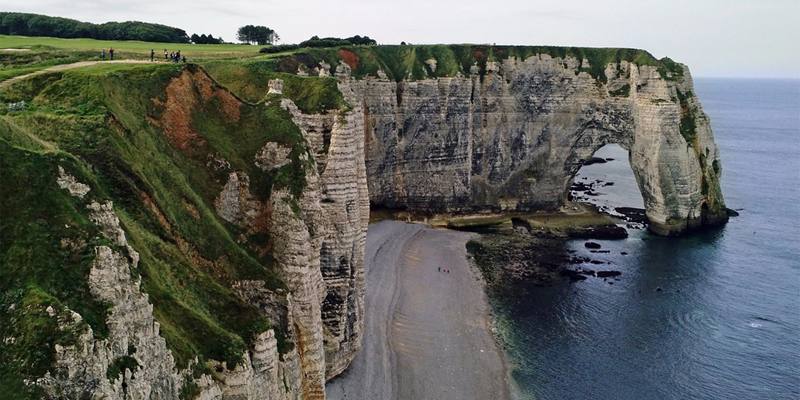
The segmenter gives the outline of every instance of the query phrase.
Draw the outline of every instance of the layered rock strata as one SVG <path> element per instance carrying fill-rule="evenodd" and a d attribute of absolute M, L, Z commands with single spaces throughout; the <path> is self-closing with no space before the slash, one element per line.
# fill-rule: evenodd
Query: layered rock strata
<path fill-rule="evenodd" d="M 300 127 L 311 146 L 318 168 L 318 199 L 324 222 L 316 227 L 315 235 L 322 240 L 318 248 L 320 270 L 325 287 L 321 310 L 325 342 L 326 377 L 330 378 L 343 372 L 360 348 L 364 313 L 364 248 L 366 241 L 366 230 L 369 220 L 369 202 L 364 154 L 364 141 L 363 108 L 346 81 L 342 81 L 338 88 L 353 107 L 348 111 L 337 111 L 313 115 L 303 114 L 291 101 L 284 99 L 282 105 L 291 113 L 296 124 Z M 271 83 L 271 87 L 280 85 Z"/>
<path fill-rule="evenodd" d="M 87 214 L 113 246 L 97 246 L 88 282 L 94 297 L 111 305 L 108 338 L 99 340 L 76 312 L 52 310 L 64 330 L 81 330 L 75 345 L 56 346 L 54 369 L 35 383 L 51 398 L 176 399 L 188 393 L 199 399 L 324 399 L 324 381 L 344 370 L 360 348 L 364 309 L 364 250 L 369 213 L 363 139 L 363 110 L 357 106 L 349 110 L 315 115 L 304 114 L 288 99 L 280 102 L 299 128 L 311 152 L 300 154 L 300 164 L 312 166 L 306 170 L 302 194 L 292 193 L 289 188 L 273 189 L 266 201 L 255 195 L 256 184 L 245 170 L 232 170 L 232 163 L 218 156 L 208 166 L 227 177 L 213 204 L 218 217 L 249 234 L 268 234 L 270 254 L 286 289 L 270 289 L 264 280 L 240 280 L 231 283 L 236 296 L 260 310 L 274 325 L 285 327 L 285 340 L 292 346 L 279 352 L 276 332 L 272 329 L 257 333 L 236 365 L 207 359 L 205 367 L 213 372 L 197 376 L 193 365 L 180 369 L 159 330 L 152 306 L 136 274 L 139 255 L 129 244 L 110 201 L 99 203 L 89 194 L 91 189 L 61 168 L 53 183 L 86 203 Z M 254 154 L 253 165 L 267 173 L 288 164 L 291 149 L 270 141 Z M 201 85 L 212 85 L 204 74 L 178 77 L 180 83 L 199 79 Z M 272 94 L 280 94 L 281 82 L 271 83 Z"/>
<path fill-rule="evenodd" d="M 689 70 L 683 65 L 681 73 L 661 72 L 657 66 L 639 65 L 625 61 L 606 65 L 601 77 L 589 74 L 589 61 L 540 54 L 526 59 L 510 58 L 487 64 L 483 75 L 475 66 L 469 75 L 398 82 L 377 77 L 348 81 L 364 109 L 367 171 L 371 203 L 384 207 L 437 212 L 524 211 L 559 208 L 565 201 L 573 176 L 598 148 L 612 142 L 630 151 L 630 162 L 643 196 L 651 229 L 659 234 L 674 234 L 705 225 L 715 225 L 727 219 L 719 184 L 719 155 L 707 118 L 694 94 Z"/>
<path fill-rule="evenodd" d="M 82 323 L 82 316 L 70 310 L 52 311 L 51 316 L 58 319 L 61 330 L 79 331 L 76 343 L 67 346 L 55 345 L 54 373 L 49 372 L 35 383 L 44 389 L 48 398 L 156 399 L 177 399 L 189 384 L 197 387 L 195 398 L 205 400 L 234 399 L 289 399 L 314 398 L 311 382 L 320 382 L 322 377 L 301 376 L 303 356 L 295 350 L 279 355 L 274 331 L 270 329 L 257 335 L 241 362 L 232 368 L 218 362 L 213 376 L 204 374 L 194 379 L 190 368 L 179 370 L 160 332 L 160 326 L 154 317 L 152 304 L 140 288 L 140 280 L 131 274 L 139 262 L 139 253 L 129 245 L 111 201 L 101 203 L 86 200 L 90 218 L 113 246 L 97 246 L 89 277 L 89 286 L 93 296 L 111 305 L 107 323 L 109 333 L 106 339 L 97 339 L 88 325 Z M 91 189 L 59 167 L 58 185 L 74 196 L 83 199 Z M 301 312 L 296 315 L 302 321 L 305 314 Z M 244 298 L 246 290 L 240 289 Z M 117 370 L 116 375 L 108 372 Z"/>

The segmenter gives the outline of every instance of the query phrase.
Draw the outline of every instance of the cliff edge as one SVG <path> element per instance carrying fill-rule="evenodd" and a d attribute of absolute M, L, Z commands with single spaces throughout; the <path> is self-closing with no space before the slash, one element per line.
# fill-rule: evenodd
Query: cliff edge
<path fill-rule="evenodd" d="M 609 143 L 617 143 L 629 151 L 630 163 L 642 193 L 651 230 L 659 234 L 671 235 L 726 222 L 727 215 L 719 185 L 721 170 L 718 151 L 707 118 L 695 94 L 688 68 L 667 58 L 659 60 L 643 50 L 515 46 L 438 45 L 430 46 L 391 46 L 342 48 L 335 53 L 314 49 L 282 58 L 274 68 L 303 75 L 336 76 L 354 92 L 364 111 L 366 154 L 370 200 L 376 206 L 417 211 L 463 213 L 493 211 L 528 211 L 555 209 L 564 204 L 572 178 L 597 149 Z"/>
<path fill-rule="evenodd" d="M 558 209 L 566 200 L 570 182 L 584 161 L 604 144 L 617 143 L 627 149 L 653 231 L 667 236 L 722 223 L 728 218 L 719 185 L 721 171 L 717 147 L 685 66 L 639 50 L 459 45 L 310 48 L 247 60 L 217 60 L 198 65 L 152 64 L 103 64 L 60 71 L 47 71 L 13 82 L 0 90 L 0 369 L 0 393 L 16 393 L 20 398 L 199 399 L 324 399 L 324 382 L 345 370 L 361 348 L 364 319 L 364 250 L 370 205 L 427 212 L 464 213 Z"/>

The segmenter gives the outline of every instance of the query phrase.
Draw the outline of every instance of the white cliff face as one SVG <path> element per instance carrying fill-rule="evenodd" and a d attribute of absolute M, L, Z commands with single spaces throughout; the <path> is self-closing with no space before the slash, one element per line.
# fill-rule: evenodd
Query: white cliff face
<path fill-rule="evenodd" d="M 95 246 L 95 257 L 88 277 L 91 294 L 111 306 L 107 321 L 109 333 L 106 339 L 95 340 L 91 327 L 81 324 L 82 318 L 76 314 L 62 323 L 62 329 L 75 329 L 81 331 L 75 345 L 65 346 L 55 345 L 55 374 L 49 373 L 37 381 L 50 398 L 82 398 L 90 394 L 94 398 L 123 399 L 164 399 L 177 397 L 184 382 L 184 376 L 176 370 L 174 360 L 159 332 L 159 325 L 153 317 L 153 308 L 147 297 L 140 289 L 140 281 L 131 275 L 131 269 L 135 269 L 139 261 L 139 254 L 129 245 L 110 201 L 101 204 L 95 201 L 87 202 L 88 215 L 113 246 Z M 79 182 L 60 167 L 59 186 L 69 191 L 71 195 L 84 199 L 89 187 Z M 118 368 L 119 372 L 117 376 L 108 376 L 109 368 L 127 359 L 129 363 L 120 365 L 131 365 L 130 360 L 135 360 L 132 368 Z M 73 190 L 76 186 L 84 190 Z"/>
<path fill-rule="evenodd" d="M 291 101 L 283 100 L 282 105 L 300 128 L 305 143 L 296 147 L 268 141 L 254 154 L 250 164 L 268 175 L 292 162 L 294 148 L 309 148 L 309 153 L 298 156 L 306 172 L 301 192 L 273 187 L 265 198 L 257 185 L 272 183 L 255 181 L 253 169 L 248 170 L 216 153 L 209 155 L 206 165 L 218 178 L 220 191 L 212 197 L 217 217 L 233 226 L 239 243 L 245 243 L 252 234 L 268 238 L 249 249 L 267 257 L 285 288 L 272 282 L 250 279 L 223 281 L 241 301 L 255 307 L 276 328 L 255 334 L 238 364 L 230 365 L 218 360 L 203 360 L 204 365 L 196 369 L 197 359 L 184 369 L 178 367 L 164 338 L 147 294 L 143 292 L 138 274 L 139 253 L 130 246 L 111 202 L 96 200 L 90 188 L 60 167 L 53 182 L 84 204 L 87 216 L 110 244 L 96 247 L 94 260 L 87 278 L 91 296 L 111 306 L 105 320 L 109 331 L 108 338 L 98 339 L 80 315 L 69 310 L 51 310 L 64 329 L 77 332 L 75 344 L 56 346 L 52 371 L 35 382 L 50 398 L 175 399 L 188 394 L 197 399 L 323 399 L 325 380 L 345 370 L 360 348 L 364 308 L 364 249 L 369 213 L 363 132 L 363 109 L 358 104 L 347 111 L 310 115 L 302 114 Z M 226 99 L 223 105 L 236 117 L 237 103 L 202 72 L 192 71 L 181 75 L 169 89 L 180 93 L 196 106 L 216 95 Z M 268 85 L 273 95 L 281 95 L 282 84 L 276 80 Z M 344 82 L 341 89 L 349 100 L 355 97 Z M 204 97 L 192 97 L 192 87 L 199 87 Z M 198 210 L 185 203 L 192 217 L 199 218 Z M 211 371 L 197 377 L 197 371 Z M 156 211 L 156 219 L 165 217 Z"/>
<path fill-rule="evenodd" d="M 589 61 L 540 55 L 523 60 L 513 58 L 487 63 L 483 76 L 475 65 L 470 74 L 436 79 L 392 81 L 379 71 L 376 76 L 355 80 L 344 62 L 334 69 L 339 89 L 350 108 L 317 114 L 304 114 L 288 99 L 281 100 L 311 151 L 299 159 L 307 168 L 302 194 L 274 188 L 268 198 L 258 200 L 247 172 L 232 169 L 224 158 L 210 161 L 224 182 L 214 201 L 217 216 L 248 234 L 266 234 L 270 242 L 262 250 L 270 254 L 286 289 L 269 289 L 263 280 L 239 280 L 228 283 L 239 298 L 261 311 L 286 337 L 277 338 L 273 329 L 256 334 L 238 366 L 212 365 L 212 375 L 191 376 L 191 367 L 179 371 L 154 318 L 153 307 L 135 275 L 139 256 L 127 241 L 111 203 L 92 200 L 91 189 L 60 168 L 55 183 L 85 204 L 90 219 L 112 245 L 95 247 L 95 257 L 88 279 L 92 296 L 109 304 L 108 338 L 96 339 L 79 314 L 69 312 L 53 314 L 65 328 L 80 331 L 75 345 L 57 346 L 54 369 L 36 382 L 51 398 L 177 399 L 188 385 L 194 386 L 197 399 L 324 399 L 324 382 L 345 370 L 361 347 L 364 318 L 364 251 L 370 204 L 424 211 L 461 212 L 552 209 L 563 205 L 572 179 L 584 161 L 605 144 L 616 143 L 629 150 L 631 165 L 643 194 L 652 230 L 666 235 L 724 220 L 725 208 L 719 188 L 719 156 L 708 122 L 694 94 L 688 71 L 666 80 L 655 67 L 623 63 L 606 65 L 604 82 L 582 71 Z M 291 148 L 266 142 L 251 161 L 260 171 L 271 172 L 290 163 Z M 275 79 L 264 90 L 280 97 L 284 84 Z M 432 71 L 442 66 L 433 57 L 424 62 Z M 322 64 L 316 74 L 330 76 L 330 66 Z M 279 353 L 279 338 L 291 344 Z"/>
<path fill-rule="evenodd" d="M 631 164 L 640 186 L 653 231 L 664 234 L 678 233 L 701 225 L 723 222 L 726 217 L 719 185 L 718 153 L 707 119 L 692 91 L 692 82 L 687 68 L 682 75 L 666 80 L 655 67 L 624 62 L 605 66 L 605 83 L 582 71 L 589 61 L 555 58 L 543 54 L 522 60 L 513 58 L 487 63 L 486 74 L 479 77 L 477 67 L 470 76 L 397 82 L 373 77 L 349 81 L 358 102 L 363 103 L 365 114 L 366 159 L 370 198 L 374 205 L 423 211 L 468 212 L 491 210 L 530 210 L 558 208 L 565 200 L 571 180 L 584 160 L 605 144 L 617 143 L 630 151 Z"/>
<path fill-rule="evenodd" d="M 305 219 L 320 221 L 314 225 L 313 234 L 318 240 L 319 267 L 324 285 L 321 300 L 321 312 L 324 341 L 325 377 L 330 378 L 340 373 L 348 366 L 361 346 L 361 337 L 364 314 L 364 250 L 369 213 L 366 172 L 364 161 L 363 110 L 345 81 L 338 87 L 352 106 L 350 111 L 305 116 L 290 100 L 283 100 L 282 104 L 291 114 L 310 144 L 316 160 L 318 175 L 308 182 L 308 188 L 315 191 L 314 195 L 304 195 L 304 199 L 316 199 L 320 219 L 310 218 Z"/>
<path fill-rule="evenodd" d="M 139 399 L 145 400 L 166 399 L 178 399 L 185 385 L 191 382 L 198 387 L 196 398 L 206 400 L 239 399 L 297 399 L 314 397 L 303 395 L 300 357 L 295 349 L 279 356 L 274 330 L 270 329 L 257 335 L 241 362 L 231 370 L 219 362 L 213 378 L 207 374 L 192 379 L 191 368 L 178 370 L 164 339 L 160 335 L 159 324 L 154 318 L 152 305 L 140 288 L 140 281 L 130 273 L 138 265 L 139 255 L 128 243 L 124 232 L 110 202 L 86 201 L 90 218 L 114 246 L 97 246 L 89 277 L 89 286 L 93 297 L 112 305 L 107 321 L 109 332 L 107 339 L 95 339 L 92 331 L 77 313 L 61 316 L 54 314 L 64 329 L 77 329 L 80 333 L 75 344 L 67 346 L 56 345 L 54 371 L 37 380 L 36 384 L 42 387 L 49 398 Z M 83 198 L 88 192 L 88 186 L 78 182 L 75 178 L 59 168 L 58 185 L 76 197 Z M 245 299 L 247 291 L 240 286 L 239 290 Z M 116 364 L 118 375 L 109 374 Z M 263 285 L 255 283 L 256 295 Z M 319 369 L 324 372 L 324 362 Z"/>
<path fill-rule="evenodd" d="M 268 214 L 267 229 L 272 242 L 273 257 L 288 287 L 288 293 L 272 293 L 259 281 L 241 281 L 234 286 L 241 298 L 258 307 L 274 321 L 284 321 L 287 325 L 293 342 L 296 365 L 296 388 L 291 392 L 304 399 L 324 398 L 324 384 L 326 380 L 342 372 L 360 350 L 364 308 L 364 250 L 369 213 L 363 134 L 363 110 L 358 104 L 349 111 L 320 114 L 303 114 L 289 99 L 282 99 L 281 106 L 289 111 L 311 149 L 314 168 L 307 171 L 305 189 L 297 200 L 286 190 L 272 191 L 268 206 L 254 201 L 248 176 L 240 171 L 231 173 L 215 204 L 219 217 L 249 230 L 261 225 L 257 219 Z M 256 155 L 255 165 L 266 170 L 285 165 L 288 150 L 267 144 Z M 344 82 L 340 88 L 350 101 L 353 96 Z M 270 88 L 282 87 L 281 82 L 272 81 Z M 268 213 L 260 212 L 266 206 Z M 290 373 L 288 366 L 283 374 Z M 241 373 L 247 373 L 246 365 Z"/>

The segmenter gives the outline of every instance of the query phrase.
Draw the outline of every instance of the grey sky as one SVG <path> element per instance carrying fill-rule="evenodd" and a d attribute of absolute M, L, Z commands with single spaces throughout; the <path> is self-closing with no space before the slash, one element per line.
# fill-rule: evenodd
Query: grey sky
<path fill-rule="evenodd" d="M 251 0 L 4 0 L 0 10 L 42 13 L 95 22 L 134 20 L 156 22 L 179 27 L 190 33 L 211 33 L 233 41 L 237 26 L 248 24 L 266 25 L 275 29 L 286 43 L 302 41 L 313 35 L 334 36 L 368 35 L 382 43 L 470 43 L 533 44 L 644 48 L 658 57 L 667 56 L 689 65 L 695 76 L 723 76 L 800 77 L 800 0 L 627 0 L 615 1 L 577 0 L 546 1 L 538 0 L 300 0 L 289 1 Z"/>

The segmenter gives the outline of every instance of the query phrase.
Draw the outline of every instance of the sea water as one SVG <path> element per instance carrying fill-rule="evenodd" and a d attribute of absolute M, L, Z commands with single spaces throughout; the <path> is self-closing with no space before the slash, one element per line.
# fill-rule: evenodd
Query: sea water
<path fill-rule="evenodd" d="M 545 287 L 521 284 L 493 296 L 492 303 L 514 367 L 512 375 L 524 399 L 800 399 L 800 177 L 800 80 L 702 79 L 695 79 L 695 89 L 711 122 L 723 165 L 722 188 L 728 207 L 741 210 L 724 228 L 679 238 L 661 238 L 636 229 L 627 240 L 599 241 L 607 253 L 589 253 L 581 241 L 569 242 L 568 247 L 582 255 L 609 263 L 601 268 L 623 271 L 619 280 L 592 278 L 584 281 Z M 605 147 L 597 155 L 614 161 L 584 167 L 576 179 L 612 181 L 615 185 L 599 187 L 596 201 L 607 205 L 641 207 L 641 197 L 627 161 L 627 153 L 619 147 Z"/>

